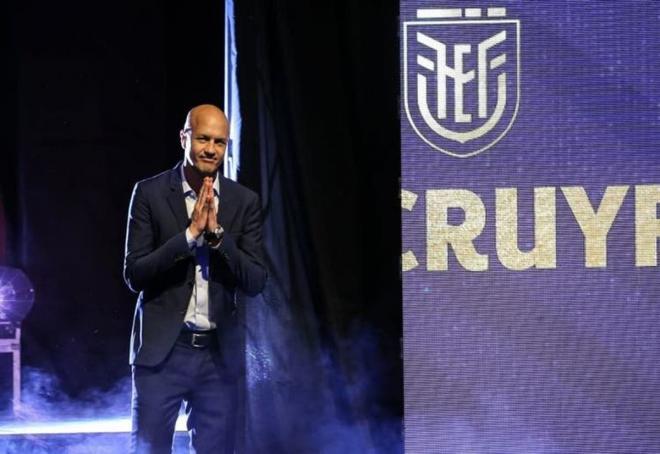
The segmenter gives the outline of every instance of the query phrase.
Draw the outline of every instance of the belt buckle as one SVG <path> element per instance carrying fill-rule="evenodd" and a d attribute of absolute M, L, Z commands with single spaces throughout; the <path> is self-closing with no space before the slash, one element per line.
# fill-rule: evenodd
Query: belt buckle
<path fill-rule="evenodd" d="M 191 341 L 191 345 L 196 348 L 204 348 L 208 345 L 204 342 L 204 340 L 207 335 L 193 332 L 192 334 Z M 201 343 L 196 342 L 199 339 Z"/>

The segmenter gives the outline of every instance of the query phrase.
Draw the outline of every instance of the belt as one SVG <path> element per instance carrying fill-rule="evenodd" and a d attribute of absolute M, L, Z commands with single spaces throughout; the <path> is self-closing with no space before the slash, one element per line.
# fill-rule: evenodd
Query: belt
<path fill-rule="evenodd" d="M 215 348 L 218 346 L 216 329 L 212 330 L 204 331 L 196 331 L 182 330 L 178 337 L 177 342 L 184 345 L 199 349 L 211 348 Z"/>

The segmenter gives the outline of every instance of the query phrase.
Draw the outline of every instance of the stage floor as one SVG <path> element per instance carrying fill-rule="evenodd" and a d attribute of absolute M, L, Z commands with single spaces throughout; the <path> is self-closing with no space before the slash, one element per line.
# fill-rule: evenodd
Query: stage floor
<path fill-rule="evenodd" d="M 127 418 L 76 420 L 45 421 L 29 422 L 25 421 L 9 420 L 0 421 L 0 453 L 9 454 L 49 454 L 53 453 L 72 454 L 125 454 L 129 450 L 131 419 Z M 188 439 L 185 423 L 185 416 L 180 416 L 177 422 L 174 443 L 174 453 L 187 453 Z"/>

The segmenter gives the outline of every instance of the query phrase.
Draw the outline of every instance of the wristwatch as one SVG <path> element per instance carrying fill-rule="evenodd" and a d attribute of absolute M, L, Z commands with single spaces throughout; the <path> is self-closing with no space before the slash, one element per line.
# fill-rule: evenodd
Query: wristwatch
<path fill-rule="evenodd" d="M 219 243 L 222 239 L 224 234 L 224 230 L 222 226 L 218 226 L 212 231 L 208 231 L 204 232 L 204 238 L 207 242 L 211 244 L 215 244 Z"/>

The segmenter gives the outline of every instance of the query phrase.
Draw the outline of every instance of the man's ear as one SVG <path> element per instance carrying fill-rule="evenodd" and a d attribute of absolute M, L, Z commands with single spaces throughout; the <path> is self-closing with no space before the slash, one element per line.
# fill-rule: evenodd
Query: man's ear
<path fill-rule="evenodd" d="M 186 141 L 188 140 L 186 132 L 182 129 L 181 131 L 180 129 L 180 140 L 181 146 L 185 151 L 186 147 Z"/>

